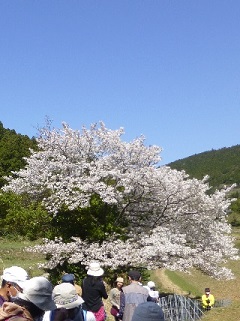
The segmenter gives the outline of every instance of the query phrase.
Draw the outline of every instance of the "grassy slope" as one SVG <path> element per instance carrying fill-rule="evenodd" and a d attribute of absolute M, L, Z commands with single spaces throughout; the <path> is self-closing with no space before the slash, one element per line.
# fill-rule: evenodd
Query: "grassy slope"
<path fill-rule="evenodd" d="M 190 294 L 190 297 L 199 297 L 203 294 L 205 287 L 210 287 L 213 294 L 214 294 L 216 301 L 231 301 L 230 305 L 223 307 L 217 307 L 211 310 L 203 319 L 205 321 L 215 321 L 219 320 L 224 321 L 240 321 L 240 294 L 239 290 L 240 286 L 240 260 L 238 261 L 229 261 L 226 266 L 232 269 L 235 276 L 235 280 L 223 281 L 216 280 L 207 276 L 196 270 L 192 270 L 190 274 L 179 272 L 166 271 L 165 273 L 172 283 L 176 284 L 180 288 L 185 292 Z M 236 238 L 236 247 L 240 248 L 240 229 L 234 229 L 233 234 Z M 159 280 L 158 284 L 163 291 L 167 289 L 164 288 L 164 283 Z M 175 292 L 177 294 L 181 294 L 179 293 Z"/>
<path fill-rule="evenodd" d="M 21 266 L 23 268 L 28 272 L 31 277 L 43 274 L 43 271 L 38 269 L 37 263 L 44 261 L 43 255 L 36 254 L 25 252 L 24 247 L 31 246 L 35 243 L 28 241 L 16 241 L 4 239 L 0 239 L 0 274 L 4 268 L 9 267 L 13 265 Z"/>

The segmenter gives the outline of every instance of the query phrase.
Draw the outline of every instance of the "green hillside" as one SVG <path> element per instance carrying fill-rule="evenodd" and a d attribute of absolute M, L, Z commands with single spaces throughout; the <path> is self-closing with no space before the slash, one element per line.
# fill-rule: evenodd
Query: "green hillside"
<path fill-rule="evenodd" d="M 3 124 L 0 120 L 0 187 L 4 186 L 5 181 L 3 177 L 10 175 L 12 171 L 16 171 L 25 166 L 25 162 L 24 157 L 28 157 L 30 154 L 29 148 L 33 149 L 37 149 L 37 146 L 35 138 L 30 139 L 29 137 L 25 135 L 17 134 L 15 130 L 9 129 L 4 128 Z"/>
<path fill-rule="evenodd" d="M 236 145 L 228 148 L 224 148 L 217 150 L 213 150 L 194 155 L 168 164 L 172 169 L 184 170 L 192 177 L 200 179 L 206 175 L 210 175 L 209 183 L 214 189 L 219 188 L 224 185 L 230 185 L 236 183 L 239 187 L 240 183 L 240 145 Z"/>

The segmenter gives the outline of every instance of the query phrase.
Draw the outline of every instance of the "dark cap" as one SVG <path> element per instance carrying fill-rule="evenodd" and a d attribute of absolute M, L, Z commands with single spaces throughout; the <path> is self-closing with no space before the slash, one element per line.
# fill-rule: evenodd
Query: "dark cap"
<path fill-rule="evenodd" d="M 62 276 L 62 282 L 65 283 L 72 283 L 73 285 L 75 278 L 73 274 L 66 274 Z"/>
<path fill-rule="evenodd" d="M 133 270 L 128 272 L 128 276 L 133 280 L 138 281 L 141 277 L 141 275 L 139 271 Z"/>
<path fill-rule="evenodd" d="M 210 292 L 210 288 L 205 288 L 205 292 Z"/>
<path fill-rule="evenodd" d="M 135 309 L 133 314 L 132 321 L 164 321 L 164 314 L 161 307 L 157 304 L 154 302 L 146 302 L 139 304 Z"/>

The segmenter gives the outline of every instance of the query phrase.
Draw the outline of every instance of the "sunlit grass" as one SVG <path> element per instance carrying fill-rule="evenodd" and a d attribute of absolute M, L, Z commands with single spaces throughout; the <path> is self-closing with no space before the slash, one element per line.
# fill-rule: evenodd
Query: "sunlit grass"
<path fill-rule="evenodd" d="M 19 266 L 23 268 L 28 272 L 30 276 L 34 276 L 43 274 L 43 271 L 38 268 L 37 264 L 44 261 L 44 256 L 40 254 L 36 253 L 29 253 L 23 250 L 25 247 L 32 246 L 38 242 L 34 242 L 23 240 L 9 240 L 1 238 L 0 241 L 0 249 L 1 247 L 0 256 L 0 270 L 2 273 L 2 270 L 13 265 Z"/>

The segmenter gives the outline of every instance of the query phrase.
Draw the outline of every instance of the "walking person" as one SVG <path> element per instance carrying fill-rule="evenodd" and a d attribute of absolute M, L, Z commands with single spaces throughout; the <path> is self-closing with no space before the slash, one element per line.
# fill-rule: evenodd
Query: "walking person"
<path fill-rule="evenodd" d="M 149 281 L 146 286 L 143 286 L 148 290 L 149 296 L 149 297 L 148 301 L 152 301 L 156 303 L 159 301 L 159 291 L 156 290 L 155 283 L 153 281 Z"/>
<path fill-rule="evenodd" d="M 104 271 L 97 262 L 92 262 L 89 266 L 87 273 L 87 277 L 83 279 L 82 286 L 82 297 L 84 301 L 83 305 L 83 309 L 90 311 L 95 315 L 96 321 L 104 321 L 106 318 L 106 314 L 104 306 L 103 299 L 107 299 L 108 295 L 102 278 Z"/>
<path fill-rule="evenodd" d="M 141 274 L 137 271 L 132 270 L 128 274 L 129 279 L 130 283 L 131 284 L 122 288 L 123 291 L 120 296 L 120 305 L 119 318 L 124 321 L 132 321 L 132 318 L 134 311 L 138 305 L 142 303 L 147 302 L 148 298 L 148 290 L 138 283 L 141 281 Z"/>
<path fill-rule="evenodd" d="M 119 316 L 120 302 L 120 294 L 121 294 L 124 281 L 125 280 L 121 277 L 118 277 L 115 282 L 116 286 L 112 289 L 110 290 L 109 295 L 109 299 L 112 306 L 110 311 L 113 316 L 114 316 L 115 320 L 116 321 L 120 320 L 119 319 L 118 314 Z"/>
<path fill-rule="evenodd" d="M 56 305 L 57 309 L 50 311 L 45 312 L 44 316 L 42 321 L 96 321 L 94 315 L 90 311 L 86 311 L 82 309 L 82 303 L 84 302 L 82 298 L 78 295 L 75 286 L 69 282 L 65 282 L 55 286 L 53 290 L 53 300 Z"/>

